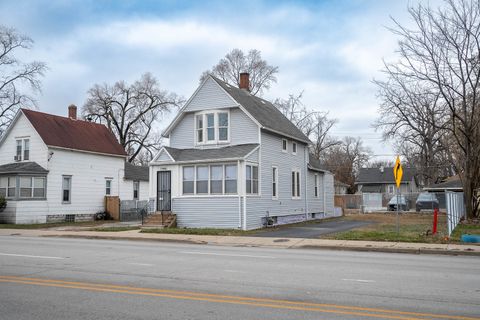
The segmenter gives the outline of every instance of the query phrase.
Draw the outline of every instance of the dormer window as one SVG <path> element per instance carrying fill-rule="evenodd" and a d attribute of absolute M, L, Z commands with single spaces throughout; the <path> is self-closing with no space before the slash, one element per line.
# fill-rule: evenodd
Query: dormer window
<path fill-rule="evenodd" d="M 197 113 L 195 116 L 196 145 L 207 144 L 224 143 L 229 141 L 229 111 L 214 111 L 208 110 L 207 112 Z"/>

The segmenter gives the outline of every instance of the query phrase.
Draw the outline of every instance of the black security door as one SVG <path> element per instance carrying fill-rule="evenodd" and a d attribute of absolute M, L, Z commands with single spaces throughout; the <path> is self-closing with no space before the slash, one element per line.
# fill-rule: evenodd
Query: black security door
<path fill-rule="evenodd" d="M 171 211 L 171 171 L 158 171 L 157 176 L 157 211 Z"/>

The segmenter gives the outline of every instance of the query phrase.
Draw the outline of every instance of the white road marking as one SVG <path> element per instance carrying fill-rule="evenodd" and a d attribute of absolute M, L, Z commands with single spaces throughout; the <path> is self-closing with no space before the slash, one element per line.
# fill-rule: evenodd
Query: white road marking
<path fill-rule="evenodd" d="M 258 258 L 271 259 L 275 259 L 275 257 L 271 256 L 250 255 L 234 254 L 228 254 L 209 252 L 201 252 L 187 251 L 183 251 L 179 253 L 188 254 L 207 255 L 221 256 L 236 257 L 241 257 Z"/>
<path fill-rule="evenodd" d="M 143 263 L 128 263 L 131 265 L 146 266 L 154 266 L 153 264 Z"/>
<path fill-rule="evenodd" d="M 373 280 L 369 280 L 357 279 L 340 279 L 343 281 L 352 281 L 356 282 L 369 283 L 374 283 L 377 281 Z"/>
<path fill-rule="evenodd" d="M 47 259 L 67 259 L 63 257 L 46 256 L 28 255 L 18 254 L 0 253 L 0 256 L 6 256 L 21 257 L 30 258 Z"/>

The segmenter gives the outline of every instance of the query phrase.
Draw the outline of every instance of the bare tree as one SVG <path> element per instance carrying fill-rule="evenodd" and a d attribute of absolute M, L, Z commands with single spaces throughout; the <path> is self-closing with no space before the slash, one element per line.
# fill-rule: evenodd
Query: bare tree
<path fill-rule="evenodd" d="M 350 187 L 348 189 L 349 193 L 354 193 L 356 190 L 355 182 L 360 168 L 366 166 L 370 158 L 371 150 L 363 145 L 361 138 L 345 137 L 341 142 L 341 144 L 329 148 L 324 154 L 321 159 L 322 162 L 327 169 L 334 173 L 337 180 L 347 183 Z"/>
<path fill-rule="evenodd" d="M 296 95 L 291 93 L 287 99 L 278 98 L 274 101 L 274 105 L 293 123 L 307 136 L 312 140 L 311 151 L 317 159 L 320 159 L 322 153 L 330 147 L 340 144 L 340 142 L 329 135 L 329 132 L 333 126 L 337 123 L 337 119 L 328 119 L 328 112 L 321 112 L 308 109 L 302 102 L 303 91 Z"/>
<path fill-rule="evenodd" d="M 247 55 L 241 49 L 233 49 L 210 70 L 204 71 L 199 81 L 204 80 L 209 73 L 228 83 L 238 86 L 240 85 L 240 73 L 244 72 L 248 72 L 250 76 L 250 92 L 254 95 L 261 95 L 264 90 L 268 90 L 270 88 L 271 84 L 277 81 L 276 75 L 278 72 L 278 67 L 276 66 L 269 65 L 268 62 L 261 57 L 261 52 L 255 49 L 250 50 Z"/>
<path fill-rule="evenodd" d="M 39 79 L 47 69 L 45 63 L 36 61 L 25 63 L 14 56 L 20 51 L 32 49 L 33 40 L 26 36 L 18 33 L 17 30 L 0 25 L 0 136 L 10 123 L 20 107 L 31 107 L 36 105 L 35 101 L 31 96 L 21 92 L 22 87 L 29 86 L 32 91 L 39 92 L 41 88 L 41 84 Z"/>
<path fill-rule="evenodd" d="M 181 103 L 175 94 L 160 89 L 158 82 L 150 73 L 146 73 L 137 81 L 130 86 L 123 81 L 116 82 L 113 86 L 105 84 L 101 85 L 95 84 L 88 92 L 88 98 L 83 107 L 83 114 L 85 118 L 105 124 L 116 136 L 119 142 L 126 150 L 129 162 L 144 163 L 150 161 L 161 145 L 161 136 L 156 130 L 156 126 L 163 116 Z"/>
<path fill-rule="evenodd" d="M 392 31 L 400 37 L 398 53 L 400 58 L 397 62 L 386 64 L 390 74 L 408 79 L 416 83 L 428 93 L 437 94 L 441 103 L 446 107 L 444 115 L 449 124 L 444 128 L 452 138 L 451 153 L 457 153 L 452 158 L 461 178 L 465 195 L 467 215 L 470 218 L 478 215 L 479 202 L 474 197 L 474 191 L 480 187 L 480 162 L 479 158 L 480 148 L 480 103 L 480 2 L 476 0 L 445 0 L 445 6 L 437 10 L 433 9 L 427 4 L 409 8 L 409 13 L 415 25 L 414 29 L 407 28 L 394 20 L 395 26 Z"/>
<path fill-rule="evenodd" d="M 387 64 L 385 70 L 387 81 L 374 81 L 378 88 L 378 96 L 381 101 L 379 112 L 379 118 L 375 121 L 374 126 L 377 130 L 382 130 L 384 139 L 395 140 L 396 152 L 407 155 L 411 166 L 417 170 L 417 178 L 425 185 L 429 185 L 444 174 L 440 167 L 445 148 L 442 142 L 448 123 L 445 118 L 445 106 L 438 92 L 429 90 L 401 75 L 395 74 Z"/>

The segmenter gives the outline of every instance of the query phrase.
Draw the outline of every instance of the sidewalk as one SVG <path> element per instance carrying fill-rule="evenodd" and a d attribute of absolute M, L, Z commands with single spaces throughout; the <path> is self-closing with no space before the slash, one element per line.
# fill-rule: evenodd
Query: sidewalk
<path fill-rule="evenodd" d="M 117 232 L 79 231 L 45 230 L 23 229 L 0 229 L 0 236 L 48 237 L 62 237 L 96 239 L 125 240 L 155 241 L 203 244 L 222 246 L 270 247 L 279 248 L 312 249 L 323 249 L 357 251 L 372 251 L 383 252 L 425 254 L 468 255 L 480 256 L 480 245 L 440 244 L 416 243 L 361 241 L 315 239 L 287 238 L 268 238 L 233 236 L 217 236 L 195 235 L 142 233 L 136 230 Z"/>

